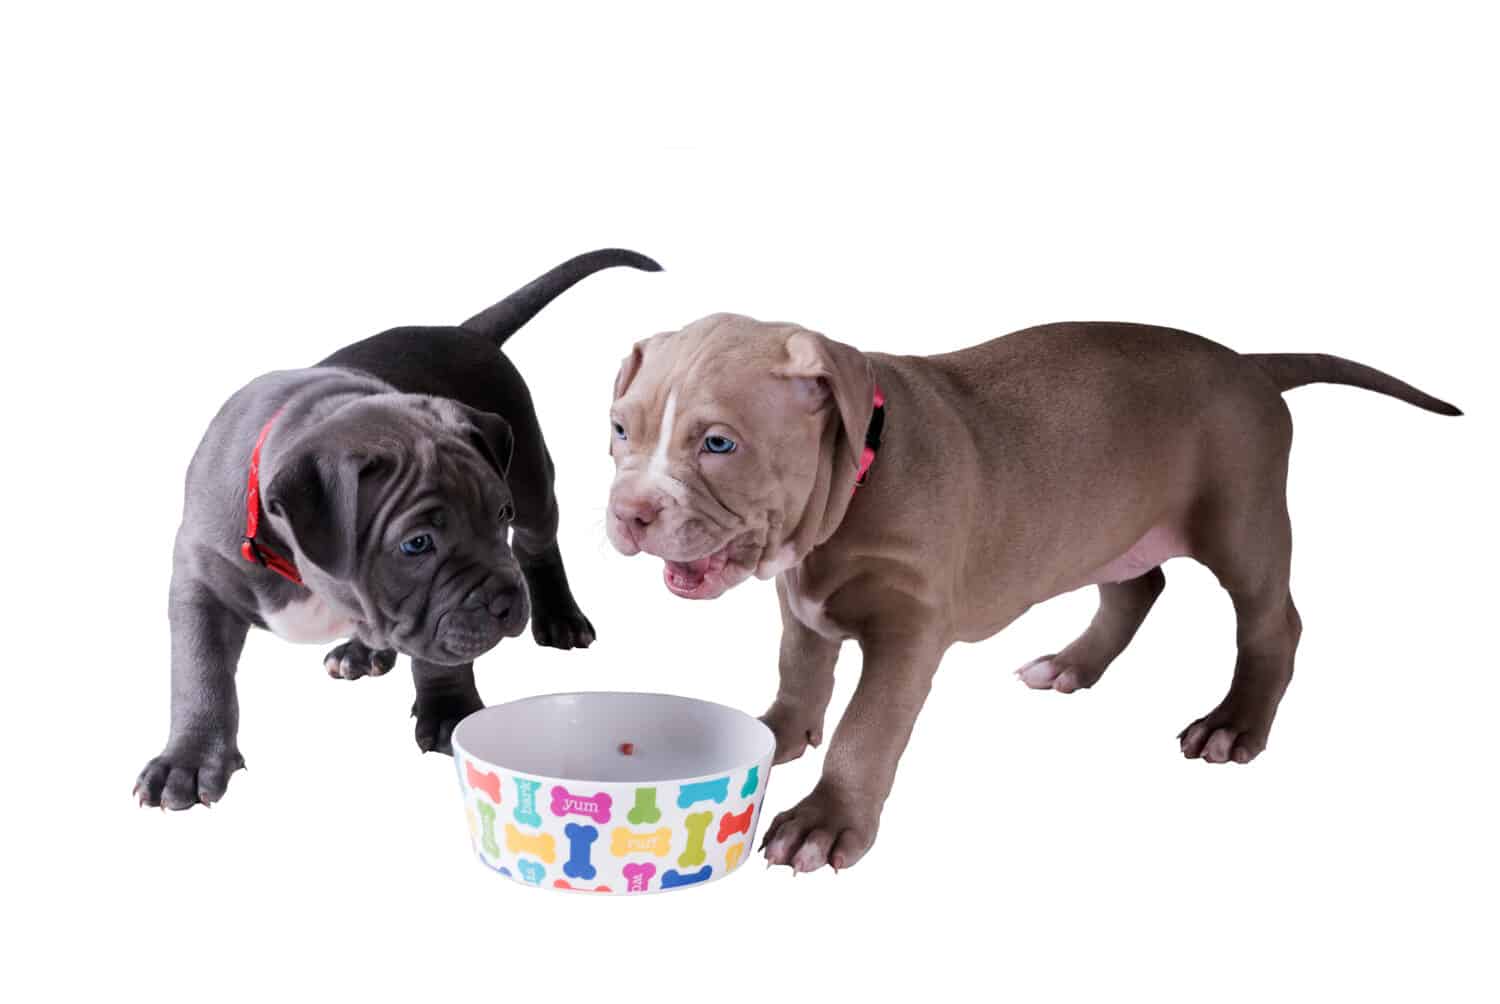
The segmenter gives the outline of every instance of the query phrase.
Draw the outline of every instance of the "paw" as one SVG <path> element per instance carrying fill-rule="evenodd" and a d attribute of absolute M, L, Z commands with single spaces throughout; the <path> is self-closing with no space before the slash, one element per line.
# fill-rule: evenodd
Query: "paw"
<path fill-rule="evenodd" d="M 397 654 L 394 650 L 373 650 L 356 639 L 352 639 L 330 651 L 324 658 L 324 667 L 330 677 L 335 679 L 354 680 L 365 676 L 378 677 L 390 671 L 395 665 Z"/>
<path fill-rule="evenodd" d="M 776 740 L 776 747 L 773 763 L 780 764 L 800 758 L 809 746 L 816 748 L 822 742 L 823 716 L 777 701 L 759 719 L 772 730 Z"/>
<path fill-rule="evenodd" d="M 419 695 L 412 712 L 416 720 L 414 732 L 417 745 L 423 753 L 435 751 L 452 756 L 451 735 L 453 730 L 460 721 L 468 715 L 484 707 L 483 702 L 475 695 L 447 695 L 423 697 Z"/>
<path fill-rule="evenodd" d="M 879 820 L 879 810 L 869 808 L 871 802 L 842 794 L 837 787 L 821 782 L 813 792 L 794 807 L 777 815 L 768 828 L 761 846 L 769 865 L 789 865 L 797 873 L 814 871 L 826 864 L 836 871 L 851 866 L 861 859 L 874 842 Z"/>
<path fill-rule="evenodd" d="M 1183 755 L 1189 759 L 1198 758 L 1211 763 L 1248 763 L 1263 751 L 1266 745 L 1267 729 L 1228 709 L 1217 709 L 1212 713 L 1197 720 L 1181 732 L 1178 737 Z"/>
<path fill-rule="evenodd" d="M 1104 669 L 1089 667 L 1055 654 L 1038 658 L 1018 669 L 1015 675 L 1031 689 L 1049 689 L 1062 693 L 1068 693 L 1091 687 L 1103 675 Z"/>
<path fill-rule="evenodd" d="M 138 777 L 133 791 L 141 805 L 176 810 L 186 809 L 200 803 L 208 806 L 222 798 L 233 772 L 244 767 L 243 757 L 232 744 L 215 743 L 210 745 L 172 744 L 147 764 Z"/>
<path fill-rule="evenodd" d="M 595 631 L 589 620 L 574 605 L 570 605 L 562 611 L 534 610 L 531 622 L 532 633 L 537 644 L 560 649 L 587 648 L 596 639 Z"/>

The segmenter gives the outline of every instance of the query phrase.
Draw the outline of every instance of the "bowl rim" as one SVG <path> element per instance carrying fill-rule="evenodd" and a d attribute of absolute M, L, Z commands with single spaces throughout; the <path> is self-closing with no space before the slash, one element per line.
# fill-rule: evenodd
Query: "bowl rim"
<path fill-rule="evenodd" d="M 607 788 L 641 788 L 677 784 L 685 784 L 712 779 L 763 764 L 768 768 L 760 776 L 758 789 L 750 798 L 757 801 L 764 794 L 776 746 L 775 736 L 771 729 L 757 717 L 732 706 L 696 697 L 650 691 L 593 690 L 589 691 L 565 691 L 532 695 L 478 709 L 463 718 L 449 735 L 456 763 L 459 755 L 487 767 L 546 783 L 565 785 L 595 785 Z M 755 759 L 734 764 L 724 768 L 696 775 L 633 781 L 609 781 L 576 777 L 572 778 L 522 771 L 476 755 L 460 742 L 460 732 L 465 724 L 491 710 L 543 700 L 570 697 L 620 696 L 669 698 L 721 709 L 748 719 L 761 729 L 766 746 Z"/>

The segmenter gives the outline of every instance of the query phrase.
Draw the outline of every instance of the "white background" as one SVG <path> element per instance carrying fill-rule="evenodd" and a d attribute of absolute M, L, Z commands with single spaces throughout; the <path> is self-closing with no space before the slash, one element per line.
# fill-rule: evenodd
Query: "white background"
<path fill-rule="evenodd" d="M 255 5 L 233 14 L 199 4 L 8 7 L 0 31 L 3 137 L 5 660 L 4 995 L 254 999 L 336 993 L 343 999 L 862 999 L 873 990 L 1034 1000 L 1495 999 L 1496 896 L 1495 399 L 1497 243 L 1496 33 L 1481 4 L 1177 6 L 1035 4 L 1004 14 L 930 3 L 903 13 L 767 4 L 467 11 Z M 1050 319 L 1118 319 L 1183 326 L 1244 351 L 1332 351 L 1390 370 L 1470 412 L 1447 420 L 1350 388 L 1294 391 L 1294 592 L 1306 623 L 1298 669 L 1266 754 L 1248 768 L 1183 761 L 1174 735 L 1222 695 L 1234 657 L 1230 604 L 1203 568 L 1172 562 L 1168 590 L 1132 647 L 1092 693 L 1029 693 L 1009 670 L 1073 638 L 1093 611 L 1089 591 L 1039 607 L 994 640 L 951 650 L 902 767 L 875 850 L 852 871 L 800 877 L 755 866 L 705 889 L 635 901 L 536 893 L 502 882 L 471 859 L 449 760 L 414 749 L 407 672 L 348 684 L 324 676 L 319 649 L 253 636 L 239 668 L 246 771 L 217 808 L 172 814 L 136 809 L 129 788 L 166 736 L 169 560 L 185 465 L 209 417 L 236 386 L 397 323 L 455 323 L 567 256 L 614 244 L 659 257 L 666 273 L 602 273 L 568 293 L 511 342 L 556 456 L 568 570 L 601 639 L 585 654 L 508 641 L 479 663 L 487 700 L 584 688 L 665 689 L 762 711 L 774 691 L 777 619 L 772 586 L 755 582 L 710 605 L 670 597 L 654 559 L 621 559 L 604 543 L 608 388 L 631 341 L 718 309 L 798 321 L 873 351 L 944 351 Z M 816 779 L 819 753 L 772 773 L 767 811 L 788 808 Z M 853 649 L 840 665 L 837 714 L 858 673 Z"/>

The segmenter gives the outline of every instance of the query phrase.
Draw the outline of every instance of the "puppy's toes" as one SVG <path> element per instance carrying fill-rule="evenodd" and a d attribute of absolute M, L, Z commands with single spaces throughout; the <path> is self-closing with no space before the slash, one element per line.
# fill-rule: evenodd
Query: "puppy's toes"
<path fill-rule="evenodd" d="M 561 649 L 588 648 L 597 637 L 591 621 L 575 608 L 558 614 L 534 610 L 532 620 L 532 631 L 534 639 L 539 645 Z"/>
<path fill-rule="evenodd" d="M 1216 712 L 1193 723 L 1179 734 L 1180 745 L 1184 756 L 1190 759 L 1199 758 L 1209 763 L 1230 763 L 1247 764 L 1265 749 L 1265 729 L 1257 729 L 1238 720 L 1231 714 Z"/>
<path fill-rule="evenodd" d="M 1054 656 L 1044 656 L 1030 662 L 1018 669 L 1015 675 L 1030 689 L 1052 689 L 1057 678 L 1062 674 L 1064 667 Z"/>
<path fill-rule="evenodd" d="M 461 695 L 419 696 L 413 707 L 413 715 L 416 719 L 414 730 L 415 741 L 422 752 L 436 752 L 452 755 L 451 736 L 456 725 L 473 712 L 481 709 L 485 705 L 475 697 Z"/>
<path fill-rule="evenodd" d="M 244 760 L 234 748 L 200 748 L 182 746 L 177 748 L 170 747 L 147 764 L 137 779 L 134 793 L 140 805 L 177 810 L 187 809 L 197 804 L 210 804 L 222 798 L 233 773 L 244 766 Z"/>
<path fill-rule="evenodd" d="M 334 648 L 324 657 L 324 667 L 330 677 L 336 679 L 353 680 L 368 676 L 374 677 L 383 675 L 395 666 L 397 654 L 394 650 L 373 650 L 354 638 L 347 642 Z"/>

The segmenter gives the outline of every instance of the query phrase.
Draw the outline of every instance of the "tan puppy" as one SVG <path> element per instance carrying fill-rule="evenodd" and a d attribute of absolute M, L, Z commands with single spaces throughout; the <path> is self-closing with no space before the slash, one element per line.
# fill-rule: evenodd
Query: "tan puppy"
<path fill-rule="evenodd" d="M 764 719 L 776 731 L 778 764 L 820 743 L 840 643 L 852 637 L 864 651 L 863 673 L 826 756 L 822 778 L 807 798 L 774 820 L 766 835 L 767 858 L 803 870 L 852 865 L 871 847 L 898 762 L 946 647 L 991 636 L 1038 601 L 1090 584 L 1100 587 L 1100 610 L 1080 638 L 1018 671 L 1029 687 L 1071 691 L 1093 685 L 1134 634 L 1166 582 L 1159 566 L 1170 557 L 1191 556 L 1211 569 L 1232 598 L 1238 623 L 1238 657 L 1227 696 L 1179 735 L 1185 756 L 1246 763 L 1262 751 L 1291 671 L 1301 623 L 1288 589 L 1291 538 L 1284 491 L 1292 423 L 1280 392 L 1308 382 L 1344 383 L 1382 392 L 1444 415 L 1459 411 L 1385 374 L 1333 356 L 1244 356 L 1186 332 L 1129 324 L 1058 324 L 1029 329 L 956 353 L 927 357 L 867 354 L 795 325 L 715 315 L 637 344 L 619 372 L 614 390 L 610 540 L 625 555 L 646 552 L 666 560 L 666 587 L 685 598 L 712 599 L 752 575 L 776 579 L 783 619 L 779 693 Z M 855 488 L 879 388 L 884 397 L 882 441 L 864 484 Z"/>

